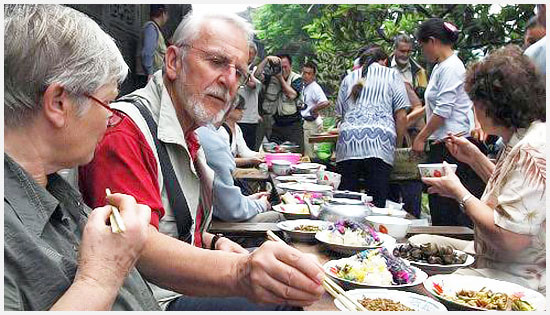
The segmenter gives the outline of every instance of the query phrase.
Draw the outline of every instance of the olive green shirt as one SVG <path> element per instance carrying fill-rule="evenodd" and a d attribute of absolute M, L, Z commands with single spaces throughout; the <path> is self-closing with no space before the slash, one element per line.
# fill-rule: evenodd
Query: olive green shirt
<path fill-rule="evenodd" d="M 46 189 L 40 186 L 15 162 L 5 153 L 4 172 L 4 310 L 48 310 L 65 292 L 73 282 L 77 268 L 77 256 L 82 234 L 90 209 L 84 203 L 79 193 L 56 173 L 49 175 Z M 113 305 L 112 310 L 159 310 L 159 306 L 154 299 L 150 289 L 134 267 L 125 280 Z"/>

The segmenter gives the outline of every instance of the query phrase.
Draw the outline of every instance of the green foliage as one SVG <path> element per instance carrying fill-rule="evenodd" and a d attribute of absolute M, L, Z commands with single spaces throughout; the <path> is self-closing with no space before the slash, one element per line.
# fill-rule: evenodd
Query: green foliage
<path fill-rule="evenodd" d="M 526 22 L 533 15 L 534 4 L 504 5 L 498 14 L 490 14 L 490 4 L 342 4 L 270 4 L 258 8 L 252 15 L 255 28 L 259 31 L 258 36 L 266 46 L 268 52 L 283 52 L 291 54 L 294 58 L 293 70 L 299 71 L 302 63 L 307 60 L 315 60 L 319 66 L 317 78 L 318 82 L 323 86 L 328 97 L 334 102 L 342 78 L 351 67 L 358 50 L 365 45 L 373 43 L 381 45 L 387 53 L 391 54 L 393 46 L 392 38 L 401 32 L 413 36 L 418 25 L 423 21 L 431 17 L 441 17 L 457 25 L 462 33 L 456 46 L 459 56 L 466 63 L 479 58 L 492 49 L 511 43 L 521 45 Z M 417 45 L 413 57 L 430 70 L 431 65 L 427 65 Z"/>

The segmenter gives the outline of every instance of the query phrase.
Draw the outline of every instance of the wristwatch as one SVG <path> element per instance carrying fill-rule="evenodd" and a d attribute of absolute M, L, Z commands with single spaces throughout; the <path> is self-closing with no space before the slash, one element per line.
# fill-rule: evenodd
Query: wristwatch
<path fill-rule="evenodd" d="M 459 206 L 462 211 L 464 211 L 466 202 L 471 198 L 474 196 L 470 193 L 467 193 L 459 202 Z"/>
<path fill-rule="evenodd" d="M 216 248 L 215 246 L 217 241 L 224 236 L 223 235 L 223 234 L 218 233 L 216 234 L 215 234 L 211 241 L 210 248 L 211 250 L 215 250 Z"/>

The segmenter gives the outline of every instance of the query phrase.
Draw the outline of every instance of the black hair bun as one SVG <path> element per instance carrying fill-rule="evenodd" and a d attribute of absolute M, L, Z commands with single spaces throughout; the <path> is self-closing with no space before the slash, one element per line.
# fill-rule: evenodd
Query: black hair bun
<path fill-rule="evenodd" d="M 458 39 L 459 35 L 459 31 L 457 27 L 457 26 L 450 22 L 444 22 L 443 25 L 445 29 L 449 35 L 449 39 L 453 42 L 456 42 Z"/>

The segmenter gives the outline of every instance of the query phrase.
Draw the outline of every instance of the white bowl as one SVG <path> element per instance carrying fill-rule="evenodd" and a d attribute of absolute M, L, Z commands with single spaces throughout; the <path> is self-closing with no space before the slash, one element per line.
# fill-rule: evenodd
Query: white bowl
<path fill-rule="evenodd" d="M 273 160 L 272 163 L 272 168 L 273 172 L 277 175 L 286 175 L 290 173 L 291 167 L 291 162 L 284 160 Z"/>
<path fill-rule="evenodd" d="M 367 216 L 366 220 L 371 223 L 376 231 L 387 234 L 397 239 L 401 239 L 405 237 L 407 233 L 408 229 L 412 222 L 407 219 L 389 216 Z"/>
<path fill-rule="evenodd" d="M 434 163 L 430 164 L 418 164 L 418 167 L 421 177 L 437 177 L 446 176 L 445 171 L 443 165 L 445 164 L 441 163 Z M 457 166 L 456 164 L 448 164 L 454 172 L 456 172 Z"/>

